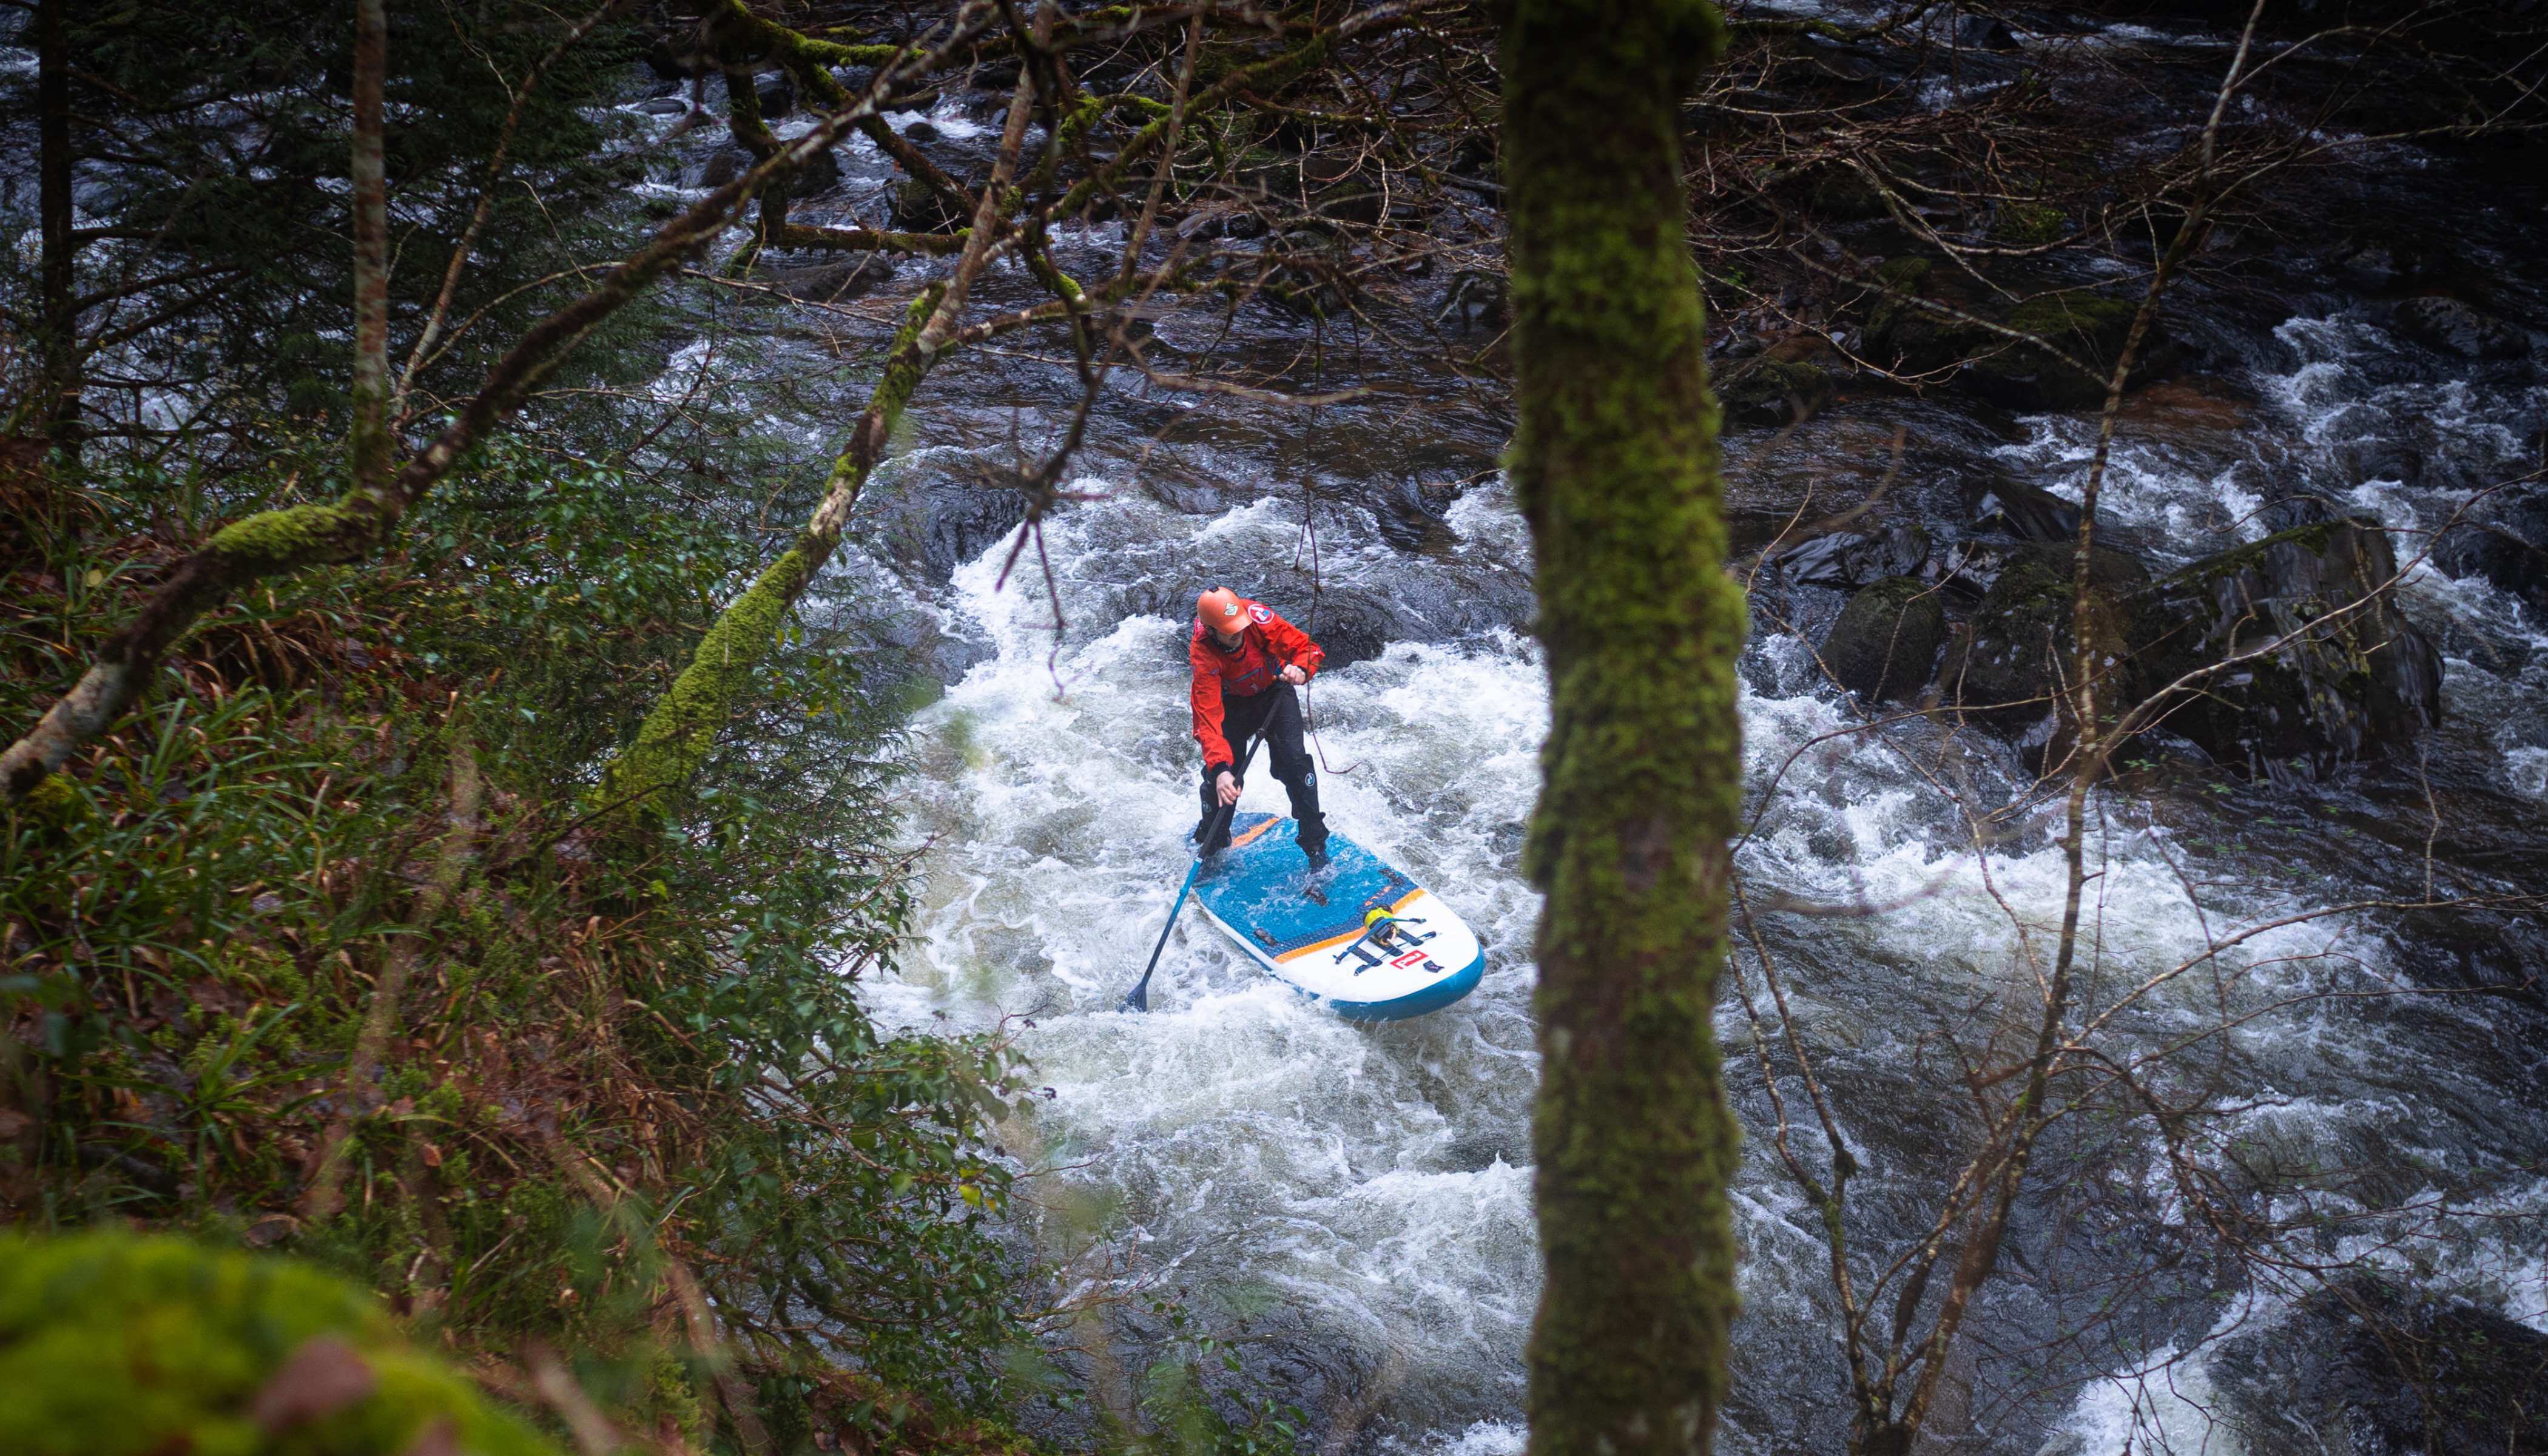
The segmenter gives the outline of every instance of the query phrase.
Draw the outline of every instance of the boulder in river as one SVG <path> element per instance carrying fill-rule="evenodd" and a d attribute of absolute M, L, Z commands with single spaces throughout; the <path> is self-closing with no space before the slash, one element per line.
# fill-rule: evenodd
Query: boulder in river
<path fill-rule="evenodd" d="M 1966 477 L 1960 486 L 1977 530 L 2000 532 L 2024 541 L 2058 543 L 2074 540 L 2079 527 L 2080 507 L 2046 490 L 2015 479 Z"/>
<path fill-rule="evenodd" d="M 2002 338 L 1976 355 L 1958 383 L 1984 398 L 2013 410 L 2081 410 L 2098 408 L 2106 399 L 2109 378 L 2137 311 L 2137 304 L 2078 291 L 2041 295 L 2017 307 L 2003 319 L 2008 326 L 2051 346 L 2054 351 Z M 2145 361 L 2153 338 L 2144 342 L 2142 356 Z M 2084 373 L 2070 361 L 2087 366 L 2094 374 Z"/>
<path fill-rule="evenodd" d="M 1863 588 L 1888 578 L 1918 576 L 1931 553 L 1929 533 L 1916 523 L 1903 523 L 1881 531 L 1833 531 L 1782 549 L 1772 561 L 1792 583 L 1835 588 Z"/>
<path fill-rule="evenodd" d="M 958 567 L 972 560 L 1018 527 L 1027 514 L 1027 497 L 1019 490 L 955 481 L 939 481 L 906 485 L 894 491 L 878 512 L 874 528 L 892 561 L 908 575 L 939 584 L 947 583 Z"/>
<path fill-rule="evenodd" d="M 894 186 L 890 202 L 890 217 L 895 228 L 916 231 L 943 231 L 965 226 L 949 202 L 924 179 L 906 176 Z"/>
<path fill-rule="evenodd" d="M 792 199 L 812 198 L 831 191 L 842 183 L 843 173 L 837 154 L 830 149 L 815 154 L 789 174 L 786 182 L 787 194 Z"/>
<path fill-rule="evenodd" d="M 2046 543 L 2010 548 L 1942 670 L 1946 694 L 1962 709 L 2000 726 L 2044 728 L 2054 717 L 2054 696 L 2070 681 L 2074 667 L 2074 555 L 2070 546 Z M 2100 715 L 2121 709 L 2130 686 L 2132 595 L 2148 578 L 2140 560 L 2123 552 L 2101 549 L 2092 554 L 2087 621 Z M 2034 732 L 2029 743 L 2040 748 L 2048 742 L 2045 732 Z"/>
<path fill-rule="evenodd" d="M 2493 360 L 2521 358 L 2530 351 L 2529 337 L 2522 329 L 2457 299 L 2440 296 L 2424 296 L 2405 300 L 2396 310 L 2395 318 L 2399 331 L 2430 347 L 2470 359 Z"/>
<path fill-rule="evenodd" d="M 895 276 L 896 266 L 889 256 L 879 253 L 858 254 L 806 266 L 775 271 L 771 277 L 771 285 L 791 299 L 816 303 L 837 304 L 861 298 Z"/>
<path fill-rule="evenodd" d="M 753 84 L 761 114 L 765 121 L 774 121 L 792 113 L 796 103 L 796 95 L 793 81 L 784 71 L 756 78 Z"/>
<path fill-rule="evenodd" d="M 2476 504 L 2459 523 L 2444 531 L 2434 546 L 2434 564 L 2452 577 L 2479 576 L 2524 602 L 2535 611 L 2548 615 L 2548 490 L 2535 486 L 2504 492 Z"/>
<path fill-rule="evenodd" d="M 1834 368 L 1839 359 L 1826 340 L 1811 332 L 1800 332 L 1780 340 L 1722 373 L 1715 386 L 1729 422 L 1778 425 L 1802 421 L 1829 404 L 1837 392 Z"/>
<path fill-rule="evenodd" d="M 2222 1413 L 2246 1456 L 2403 1456 L 2408 1453 L 2540 1452 L 2548 1449 L 2548 1335 L 2473 1303 L 2407 1290 L 2372 1274 L 2347 1277 L 2308 1296 L 2275 1326 L 2242 1332 L 2225 1341 L 2209 1363 Z"/>
<path fill-rule="evenodd" d="M 2220 761 L 2264 774 L 2299 768 L 2313 773 L 2375 758 L 2412 741 L 2440 718 L 2440 659 L 2432 643 L 2398 610 L 2392 589 L 2398 568 L 2386 533 L 2374 523 L 2344 519 L 2296 527 L 2198 561 L 2139 592 L 2132 612 L 2137 695 L 2146 697 L 2206 669 L 2256 653 L 2200 678 L 2164 707 L 2163 727 L 2191 740 Z"/>
<path fill-rule="evenodd" d="M 1869 701 L 1908 698 L 1927 683 L 1947 627 L 1938 588 L 1909 576 L 1896 576 L 1873 583 L 1853 594 L 1820 648 L 1823 664 L 1835 682 Z"/>
<path fill-rule="evenodd" d="M 1964 366 L 1955 374 L 1956 386 L 2012 410 L 2094 409 L 2105 401 L 2106 383 L 2138 305 L 2075 289 L 2042 293 L 2011 308 L 1984 297 L 1969 279 L 1921 257 L 1891 259 L 1875 271 L 1881 294 L 1870 304 L 1861 345 L 1868 358 L 1914 374 Z M 1999 331 L 2003 327 L 2042 341 L 2056 353 Z M 2155 328 L 2143 344 L 2142 359 L 2151 359 L 2158 336 Z"/>

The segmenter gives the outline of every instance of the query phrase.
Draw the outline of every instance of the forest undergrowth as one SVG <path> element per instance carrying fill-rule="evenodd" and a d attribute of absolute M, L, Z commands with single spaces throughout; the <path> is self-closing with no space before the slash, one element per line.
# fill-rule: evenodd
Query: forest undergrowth
<path fill-rule="evenodd" d="M 566 1431 L 597 1418 L 623 1440 L 779 1450 L 920 1444 L 1000 1450 L 1017 1438 L 976 1416 L 1015 1409 L 1044 1386 L 1029 1266 L 996 1236 L 1013 1176 L 987 1136 L 1018 1082 L 999 1041 L 879 1036 L 855 1001 L 853 978 L 890 954 L 908 912 L 908 852 L 890 849 L 895 741 L 889 719 L 822 631 L 792 624 L 673 831 L 616 829 L 589 779 L 684 659 L 753 549 L 656 486 L 513 447 L 495 449 L 379 563 L 301 574 L 245 595 L 190 639 L 165 690 L 9 820 L 0 853 L 0 1209 L 24 1229 L 116 1224 L 299 1254 L 380 1292 L 410 1330 Z M 70 484 L 24 454 L 8 463 L 0 711 L 26 722 L 76 663 L 82 626 L 141 595 L 211 518 L 338 493 L 341 452 L 317 439 L 221 477 L 135 465 Z"/>

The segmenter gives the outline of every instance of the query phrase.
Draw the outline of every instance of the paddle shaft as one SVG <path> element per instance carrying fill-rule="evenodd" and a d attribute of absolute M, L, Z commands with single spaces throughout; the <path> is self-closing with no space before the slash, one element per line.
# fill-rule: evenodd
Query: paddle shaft
<path fill-rule="evenodd" d="M 1205 851 L 1221 834 L 1234 813 L 1235 805 L 1234 801 L 1219 807 L 1199 842 L 1182 886 L 1138 983 L 1125 999 L 1125 1005 L 1146 1013 L 1146 987 L 1205 861 Z M 1263 741 L 1271 725 L 1271 714 L 1266 725 L 1249 740 L 1232 776 L 1242 782 L 1257 748 Z"/>

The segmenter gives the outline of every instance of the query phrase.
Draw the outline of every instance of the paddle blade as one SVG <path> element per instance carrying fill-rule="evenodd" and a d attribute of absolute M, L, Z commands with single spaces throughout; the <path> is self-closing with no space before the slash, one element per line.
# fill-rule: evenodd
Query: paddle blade
<path fill-rule="evenodd" d="M 1146 1013 L 1148 1009 L 1146 994 L 1146 978 L 1143 983 L 1138 985 L 1127 995 L 1122 1004 L 1123 1009 Z"/>

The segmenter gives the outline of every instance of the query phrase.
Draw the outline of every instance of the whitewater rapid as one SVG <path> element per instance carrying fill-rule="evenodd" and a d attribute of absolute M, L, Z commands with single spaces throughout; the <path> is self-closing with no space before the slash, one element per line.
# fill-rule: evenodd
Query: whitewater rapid
<path fill-rule="evenodd" d="M 959 567 L 927 608 L 978 661 L 914 719 L 910 836 L 928 847 L 912 951 L 864 993 L 888 1025 L 1008 1032 L 1040 1088 L 1009 1133 L 1046 1254 L 1069 1251 L 1083 1292 L 1175 1291 L 1204 1324 L 1241 1335 L 1250 1383 L 1307 1409 L 1326 1447 L 1491 1456 L 1519 1449 L 1523 1346 L 1538 1277 L 1529 1199 L 1533 894 L 1517 866 L 1548 705 L 1537 649 L 1517 624 L 1406 642 L 1320 675 L 1309 695 L 1331 821 L 1436 888 L 1493 948 L 1480 990 L 1451 1010 L 1408 1024 L 1349 1025 L 1270 980 L 1192 912 L 1169 939 L 1146 1016 L 1120 1010 L 1181 876 L 1194 807 L 1183 646 L 1192 592 L 1224 583 L 1310 622 L 1313 592 L 1453 593 L 1528 572 L 1527 530 L 1494 481 L 1458 497 L 1436 549 L 1402 553 L 1349 507 L 1273 489 L 1218 511 L 1171 509 L 1104 459 L 1073 491 L 1099 499 L 1046 521 L 1052 580 L 999 540 Z M 2053 816 L 1999 746 L 1918 724 L 1872 735 L 1816 676 L 1805 640 L 1765 628 L 1746 654 L 1742 710 L 1757 825 L 1737 862 L 1748 882 L 1830 904 L 1889 907 L 1869 919 L 1773 919 L 1764 933 L 1851 1140 L 1868 1160 L 1862 1206 L 1916 1216 L 1963 1146 L 1955 1089 L 1934 1044 L 1956 1012 L 2029 995 L 2029 955 L 2048 948 L 2065 886 Z M 2252 1103 L 2222 1132 L 2299 1158 L 2382 1155 L 2436 1169 L 2485 1167 L 2494 1127 L 2537 1138 L 2537 1115 L 2506 1102 L 2515 1056 L 2460 1011 L 2403 1017 L 2364 1000 L 2403 985 L 2375 925 L 2353 916 L 2296 923 L 2207 962 L 2210 937 L 2347 898 L 2337 876 L 2253 857 L 2222 857 L 2197 809 L 2111 799 L 2098 826 L 2088 1000 L 2193 965 L 2117 1017 L 2115 1045 L 2143 1052 L 2226 1009 L 2250 1020 L 2223 1041 Z M 1758 973 L 1746 955 L 1719 1010 L 1735 1097 L 1753 1135 L 1737 1203 L 1747 1311 L 1727 1449 L 1764 1451 L 1832 1437 L 1844 1401 L 1827 1333 L 1835 1317 L 1813 1216 L 1767 1152 L 1768 1110 L 1737 990 Z M 2243 485 L 2264 452 L 2359 399 L 2324 400 L 2323 358 L 2296 358 L 2289 390 L 2191 446 L 2126 438 L 2111 489 L 2118 527 L 2197 550 L 2262 533 Z M 2214 1302 L 2157 1313 L 2138 1354 L 2079 1357 L 2105 1372 L 2030 1422 L 2070 1451 L 2230 1439 L 2206 1417 L 2203 1360 L 2176 1355 L 2225 1327 Z M 2534 1323 L 2548 1318 L 2542 1272 L 2519 1232 L 2547 1202 L 2536 1183 L 2504 1195 L 2505 1236 L 2424 1241 L 2412 1257 Z M 2085 1167 L 2160 1240 L 2183 1219 L 2145 1147 Z M 2003 456 L 2032 480 L 2075 492 L 2080 422 L 2046 418 Z M 1075 1337 L 1134 1367 L 1165 1347 L 1138 1320 L 1086 1322 Z M 2000 1332 L 2031 1337 L 2049 1317 L 2014 1274 Z M 2520 722 L 2493 721 L 2506 788 L 2525 788 Z M 2372 483 L 2355 499 L 2397 513 L 2448 502 Z M 2473 589 L 2426 572 L 2413 585 L 2423 612 Z M 2284 1292 L 2239 1290 L 2241 1321 L 2271 1321 Z M 1280 787 L 1260 771 L 1241 807 L 1284 811 Z M 2518 690 L 2456 664 L 2461 696 Z M 2371 1256 L 2413 1239 L 2384 1225 L 2361 1234 Z"/>

